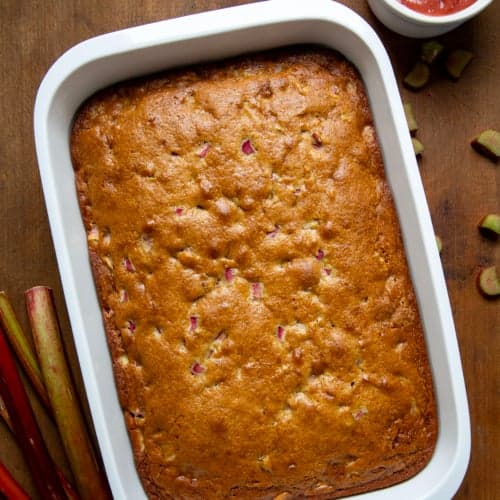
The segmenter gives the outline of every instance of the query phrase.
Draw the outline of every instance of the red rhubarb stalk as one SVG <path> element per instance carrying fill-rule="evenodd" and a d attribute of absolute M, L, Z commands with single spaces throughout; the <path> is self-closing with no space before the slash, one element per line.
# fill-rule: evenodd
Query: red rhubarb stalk
<path fill-rule="evenodd" d="M 79 496 L 73 486 L 65 476 L 63 472 L 58 468 L 57 464 L 55 464 L 56 471 L 59 478 L 62 486 L 69 500 L 79 500 Z M 12 433 L 14 434 L 14 429 L 8 413 L 2 398 L 0 396 L 0 416 L 2 417 Z M 0 487 L 0 492 L 2 491 Z"/>
<path fill-rule="evenodd" d="M 69 463 L 73 472 L 78 492 L 83 499 L 95 500 L 111 498 L 105 477 L 98 465 L 86 427 L 81 408 L 72 381 L 60 335 L 60 328 L 55 308 L 51 288 L 39 286 L 30 289 L 25 292 L 26 304 L 36 349 L 48 395 Z"/>
<path fill-rule="evenodd" d="M 63 472 L 60 469 L 56 468 L 56 471 L 59 477 L 62 486 L 66 494 L 68 500 L 80 500 L 80 498 L 77 492 L 74 487 L 65 476 Z"/>
<path fill-rule="evenodd" d="M 46 409 L 51 413 L 51 409 L 43 381 L 42 375 L 34 352 L 26 336 L 23 331 L 10 302 L 5 292 L 0 291 L 0 322 L 3 324 L 4 330 L 13 349 L 19 361 Z"/>
<path fill-rule="evenodd" d="M 52 460 L 48 452 L 42 437 L 16 366 L 13 356 L 2 327 L 0 325 L 0 394 L 9 413 L 16 437 L 32 475 L 34 483 L 42 500 L 65 500 L 66 496 L 61 485 Z"/>
<path fill-rule="evenodd" d="M 13 477 L 8 470 L 0 460 L 0 494 L 4 495 L 6 499 L 23 500 L 29 500 L 29 496 L 27 494 Z"/>

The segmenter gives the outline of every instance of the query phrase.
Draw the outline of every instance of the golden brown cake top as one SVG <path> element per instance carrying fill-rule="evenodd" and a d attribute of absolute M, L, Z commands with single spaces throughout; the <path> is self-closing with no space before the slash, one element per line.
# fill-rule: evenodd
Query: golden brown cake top
<path fill-rule="evenodd" d="M 341 56 L 327 50 L 295 50 L 251 56 L 226 63 L 188 69 L 116 86 L 89 101 L 77 119 L 71 141 L 79 194 L 117 382 L 141 477 L 149 496 L 184 498 L 271 497 L 284 493 L 331 497 L 343 492 L 352 493 L 402 480 L 422 467 L 431 455 L 436 435 L 435 408 L 422 331 L 390 193 L 385 177 L 366 96 L 358 74 Z"/>

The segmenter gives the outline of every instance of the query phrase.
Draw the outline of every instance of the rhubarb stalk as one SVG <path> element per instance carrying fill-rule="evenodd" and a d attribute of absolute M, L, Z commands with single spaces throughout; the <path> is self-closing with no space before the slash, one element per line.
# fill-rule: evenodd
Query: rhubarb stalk
<path fill-rule="evenodd" d="M 12 432 L 14 432 L 11 420 L 4 402 L 2 398 L 0 396 L 0 416 L 2 417 L 6 424 Z"/>
<path fill-rule="evenodd" d="M 65 500 L 66 496 L 61 485 L 52 460 L 48 452 L 42 437 L 16 366 L 13 356 L 2 327 L 0 325 L 0 394 L 9 413 L 16 437 L 32 475 L 34 483 L 42 500 Z"/>
<path fill-rule="evenodd" d="M 0 320 L 3 325 L 4 330 L 15 353 L 24 370 L 45 407 L 51 415 L 51 409 L 38 363 L 32 348 L 18 321 L 12 306 L 5 292 L 0 291 Z"/>
<path fill-rule="evenodd" d="M 55 308 L 51 288 L 39 286 L 30 289 L 25 292 L 26 304 L 36 349 L 48 395 L 69 463 L 74 475 L 78 492 L 83 499 L 95 500 L 111 498 L 105 477 L 99 468 L 86 427 L 75 389 L 72 382 L 60 334 L 60 328 Z"/>
<path fill-rule="evenodd" d="M 56 471 L 59 478 L 62 486 L 69 500 L 79 500 L 79 497 L 73 486 L 65 476 L 63 472 L 58 468 L 57 464 L 55 464 Z M 14 428 L 2 398 L 0 396 L 0 416 L 2 417 L 12 433 L 14 434 Z M 2 492 L 1 487 L 0 492 Z"/>
<path fill-rule="evenodd" d="M 13 477 L 8 470 L 0 460 L 0 494 L 4 495 L 6 499 L 25 500 L 29 500 L 29 496 L 27 494 Z"/>

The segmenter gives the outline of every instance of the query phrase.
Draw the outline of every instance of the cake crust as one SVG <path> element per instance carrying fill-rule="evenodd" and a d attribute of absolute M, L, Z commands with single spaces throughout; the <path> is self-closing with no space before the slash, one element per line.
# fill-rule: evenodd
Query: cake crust
<path fill-rule="evenodd" d="M 316 47 L 295 47 L 170 72 L 120 84 L 96 94 L 78 112 L 71 135 L 71 150 L 79 199 L 118 392 L 141 480 L 149 498 L 257 498 L 283 500 L 295 498 L 335 498 L 385 487 L 415 475 L 431 458 L 438 429 L 432 382 L 420 318 L 408 270 L 396 214 L 362 81 L 353 66 L 336 52 Z"/>

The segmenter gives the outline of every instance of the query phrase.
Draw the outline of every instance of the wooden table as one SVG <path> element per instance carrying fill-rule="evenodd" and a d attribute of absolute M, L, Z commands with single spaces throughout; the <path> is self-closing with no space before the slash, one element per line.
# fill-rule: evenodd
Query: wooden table
<path fill-rule="evenodd" d="M 500 264 L 500 243 L 481 238 L 476 227 L 477 221 L 486 213 L 500 211 L 500 166 L 478 155 L 469 145 L 469 139 L 484 128 L 500 128 L 500 34 L 498 29 L 500 2 L 495 2 L 483 14 L 443 38 L 447 46 L 468 48 L 475 52 L 476 57 L 459 82 L 452 82 L 438 72 L 427 89 L 416 94 L 402 89 L 403 99 L 412 103 L 420 128 L 417 135 L 425 146 L 420 168 L 436 232 L 443 240 L 442 259 L 455 320 L 468 392 L 472 426 L 472 456 L 467 474 L 456 499 L 492 500 L 499 497 L 500 487 L 500 403 L 498 381 L 500 377 L 500 302 L 484 300 L 475 287 L 475 275 L 479 265 Z M 47 284 L 54 289 L 64 331 L 64 337 L 80 391 L 83 392 L 70 331 L 41 189 L 34 148 L 32 114 L 35 94 L 42 77 L 58 56 L 78 42 L 102 33 L 154 21 L 247 2 L 243 0 L 175 0 L 152 2 L 138 2 L 134 0 L 46 0 L 42 2 L 3 0 L 1 9 L 0 54 L 0 114 L 2 121 L 0 137 L 0 288 L 9 294 L 24 326 L 26 322 L 22 291 L 36 284 Z M 400 83 L 418 53 L 419 42 L 392 34 L 377 22 L 363 0 L 343 0 L 375 27 L 387 47 Z M 23 459 L 9 431 L 0 422 L 0 458 L 31 494 L 33 488 Z M 67 470 L 56 433 L 37 405 L 37 410 L 52 450 L 63 468 Z"/>

